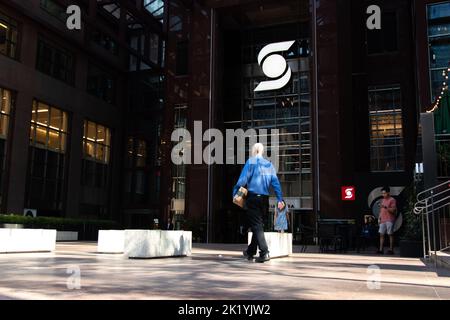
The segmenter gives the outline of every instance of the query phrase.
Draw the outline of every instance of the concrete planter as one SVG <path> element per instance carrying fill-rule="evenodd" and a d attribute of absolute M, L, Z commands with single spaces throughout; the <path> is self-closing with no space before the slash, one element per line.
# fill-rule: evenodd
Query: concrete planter
<path fill-rule="evenodd" d="M 0 253 L 8 253 L 31 252 L 47 252 L 55 250 L 56 240 L 56 230 L 38 229 L 5 229 L 0 229 Z"/>
<path fill-rule="evenodd" d="M 173 231 L 151 230 L 125 230 L 124 237 L 124 252 L 127 257 L 132 258 L 154 258 L 165 257 L 190 256 L 192 251 L 192 232 L 188 231 Z"/>
<path fill-rule="evenodd" d="M 99 230 L 98 235 L 98 241 L 97 252 L 101 253 L 122 254 L 124 253 L 124 244 L 125 230 Z"/>
<path fill-rule="evenodd" d="M 271 258 L 285 257 L 292 254 L 292 242 L 293 238 L 291 233 L 266 232 L 265 233 L 265 238 L 269 248 L 269 253 Z M 248 236 L 248 244 L 250 244 L 253 233 L 249 231 Z"/>

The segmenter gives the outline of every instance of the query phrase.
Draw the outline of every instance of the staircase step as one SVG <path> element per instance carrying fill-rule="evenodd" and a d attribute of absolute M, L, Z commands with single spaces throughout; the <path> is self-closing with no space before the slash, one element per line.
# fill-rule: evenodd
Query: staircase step
<path fill-rule="evenodd" d="M 431 255 L 431 259 L 434 263 L 434 259 L 437 259 L 437 265 L 441 267 L 443 267 L 447 269 L 450 269 L 450 252 L 446 251 L 439 251 L 436 253 L 432 253 Z"/>

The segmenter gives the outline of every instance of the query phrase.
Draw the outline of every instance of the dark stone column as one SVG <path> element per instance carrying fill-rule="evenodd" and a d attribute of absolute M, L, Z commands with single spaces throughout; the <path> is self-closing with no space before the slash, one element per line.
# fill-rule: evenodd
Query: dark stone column
<path fill-rule="evenodd" d="M 317 99 L 316 104 L 318 120 L 318 146 L 319 160 L 315 165 L 319 167 L 319 190 L 320 218 L 339 218 L 343 216 L 340 194 L 340 187 L 342 179 L 342 165 L 341 160 L 343 156 L 341 152 L 341 103 L 340 78 L 340 47 L 338 36 L 338 22 L 339 6 L 343 5 L 341 1 L 331 0 L 315 1 L 316 12 L 316 53 L 317 75 Z"/>
<path fill-rule="evenodd" d="M 71 143 L 69 144 L 70 148 L 69 150 L 70 158 L 68 163 L 67 180 L 66 214 L 67 217 L 74 217 L 79 215 L 79 204 L 80 198 L 79 194 L 81 186 L 81 175 L 82 143 L 81 143 L 83 135 L 84 119 L 82 115 L 77 113 L 74 113 L 71 120 L 71 129 L 69 137 Z"/>
<path fill-rule="evenodd" d="M 31 109 L 33 97 L 29 93 L 24 91 L 17 95 L 14 116 L 14 124 L 13 129 L 9 138 L 12 142 L 10 151 L 9 182 L 8 188 L 7 213 L 22 214 L 24 207 L 24 202 L 27 179 L 27 174 L 29 143 L 29 137 L 31 118 Z"/>

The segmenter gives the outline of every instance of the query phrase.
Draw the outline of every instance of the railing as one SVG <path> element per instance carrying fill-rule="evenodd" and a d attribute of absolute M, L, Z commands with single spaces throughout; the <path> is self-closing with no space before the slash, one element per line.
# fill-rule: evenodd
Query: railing
<path fill-rule="evenodd" d="M 450 235 L 450 180 L 417 194 L 417 202 L 414 208 L 414 213 L 419 215 L 420 214 L 422 218 L 422 227 L 423 243 L 424 257 L 428 258 L 431 253 L 444 249 L 450 245 L 448 235 Z"/>
<path fill-rule="evenodd" d="M 437 174 L 439 179 L 450 179 L 450 134 L 436 134 L 435 139 L 436 143 L 437 163 Z"/>

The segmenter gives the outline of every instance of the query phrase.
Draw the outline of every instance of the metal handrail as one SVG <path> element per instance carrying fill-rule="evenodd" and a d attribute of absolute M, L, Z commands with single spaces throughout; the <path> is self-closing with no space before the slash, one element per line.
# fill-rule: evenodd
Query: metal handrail
<path fill-rule="evenodd" d="M 424 200 L 426 199 L 421 199 L 421 195 L 422 196 L 428 192 L 432 192 L 434 190 L 446 185 L 449 186 L 450 182 L 450 180 L 449 180 L 445 182 L 428 189 L 425 190 L 417 194 L 417 199 L 419 202 Z M 450 190 L 450 189 L 447 189 L 443 192 Z M 430 195 L 433 196 L 433 195 L 434 194 Z M 426 197 L 429 198 L 431 197 Z"/>
<path fill-rule="evenodd" d="M 433 248 L 436 252 L 441 245 L 441 235 L 439 232 L 439 238 L 437 241 L 436 224 L 437 221 L 439 225 L 439 220 L 434 220 L 440 218 L 440 216 L 436 217 L 436 213 L 439 215 L 442 209 L 450 206 L 450 180 L 449 180 L 421 192 L 417 196 L 417 201 L 412 211 L 417 215 L 421 214 L 422 220 L 422 231 L 423 243 L 424 257 L 427 258 L 426 251 L 426 244 L 428 241 L 428 252 L 431 253 L 432 249 L 431 243 L 433 243 Z M 447 241 L 447 236 L 445 233 L 445 241 Z M 427 227 L 425 229 L 425 218 Z M 436 258 L 434 263 L 437 263 Z M 439 242 L 438 246 L 436 242 Z"/>
<path fill-rule="evenodd" d="M 423 213 L 423 210 L 432 207 L 433 210 L 431 211 L 435 211 L 446 206 L 450 204 L 450 200 L 449 202 L 445 202 L 442 206 L 436 207 L 436 204 L 438 204 L 442 202 L 450 199 L 450 195 L 446 196 L 446 197 L 432 203 L 428 203 L 428 201 L 420 202 L 416 203 L 415 207 L 414 208 L 414 213 L 417 214 Z M 420 205 L 425 204 L 422 206 Z"/>

